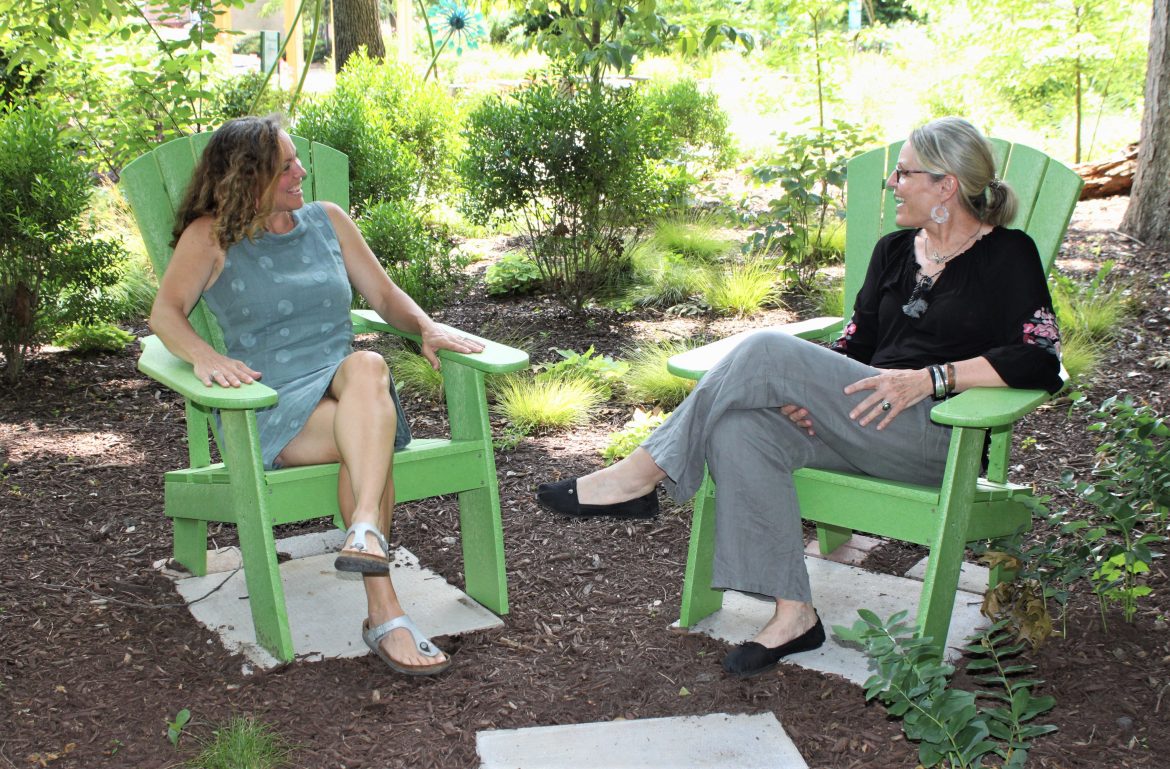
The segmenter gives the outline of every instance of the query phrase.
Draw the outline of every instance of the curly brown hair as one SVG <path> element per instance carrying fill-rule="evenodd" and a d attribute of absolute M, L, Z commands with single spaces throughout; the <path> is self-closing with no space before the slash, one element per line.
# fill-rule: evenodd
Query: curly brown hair
<path fill-rule="evenodd" d="M 282 158 L 279 137 L 282 130 L 282 120 L 277 114 L 264 117 L 242 117 L 225 123 L 213 133 L 193 172 L 191 180 L 175 218 L 172 247 L 176 244 L 183 231 L 195 220 L 203 216 L 210 216 L 214 218 L 213 232 L 221 248 L 225 249 L 244 238 L 253 238 L 263 230 L 267 217 L 271 215 L 274 190 L 280 174 Z"/>

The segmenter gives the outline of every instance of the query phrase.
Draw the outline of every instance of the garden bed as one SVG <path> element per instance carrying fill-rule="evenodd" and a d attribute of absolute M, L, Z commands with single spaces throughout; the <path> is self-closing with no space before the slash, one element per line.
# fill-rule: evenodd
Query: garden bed
<path fill-rule="evenodd" d="M 394 675 L 373 658 L 292 663 L 270 672 L 252 672 L 194 620 L 155 565 L 169 556 L 170 530 L 162 514 L 162 472 L 186 464 L 182 411 L 174 396 L 137 373 L 133 349 L 117 356 L 81 358 L 53 351 L 35 355 L 18 387 L 0 386 L 0 498 L 6 535 L 0 541 L 0 767 L 165 767 L 192 757 L 214 727 L 242 714 L 265 722 L 297 746 L 292 765 L 308 767 L 474 767 L 477 730 L 692 714 L 775 712 L 811 767 L 914 767 L 916 751 L 881 706 L 867 706 L 858 686 L 790 665 L 750 681 L 727 679 L 719 667 L 725 644 L 668 630 L 677 615 L 689 525 L 689 515 L 668 502 L 660 518 L 650 522 L 566 521 L 537 508 L 532 495 L 537 482 L 595 469 L 607 435 L 630 416 L 625 408 L 606 409 L 590 426 L 567 435 L 530 438 L 497 456 L 512 609 L 502 629 L 448 641 L 457 664 L 440 678 L 416 680 Z M 1161 559 L 1151 567 L 1152 596 L 1141 599 L 1132 625 L 1115 608 L 1102 617 L 1095 596 L 1080 591 L 1071 600 L 1066 632 L 1029 656 L 1057 707 L 1039 720 L 1060 730 L 1037 741 L 1028 764 L 1036 768 L 1160 767 L 1170 753 L 1170 578 Z M 1126 199 L 1081 203 L 1057 269 L 1088 271 L 1110 258 L 1141 302 L 1141 312 L 1126 325 L 1086 393 L 1094 403 L 1122 391 L 1148 400 L 1160 414 L 1167 414 L 1166 373 L 1152 362 L 1170 351 L 1170 259 L 1114 232 Z M 592 309 L 579 318 L 538 299 L 492 302 L 474 285 L 460 303 L 437 317 L 467 330 L 523 330 L 534 339 L 533 360 L 550 360 L 556 347 L 618 355 L 638 336 L 716 334 L 768 321 L 717 321 Z M 1089 469 L 1096 436 L 1086 431 L 1087 415 L 1058 402 L 1030 416 L 1018 434 L 1029 442 L 1014 454 L 1013 479 L 1054 492 L 1063 468 Z M 454 583 L 461 582 L 459 559 L 443 539 L 458 535 L 454 501 L 444 498 L 399 507 L 392 537 Z M 442 413 L 422 401 L 406 403 L 417 435 L 443 434 Z M 891 543 L 871 556 L 870 567 L 893 570 L 916 558 L 912 549 Z M 185 707 L 194 716 L 177 750 L 167 739 L 167 721 Z M 221 545 L 235 536 L 229 529 L 212 532 Z"/>

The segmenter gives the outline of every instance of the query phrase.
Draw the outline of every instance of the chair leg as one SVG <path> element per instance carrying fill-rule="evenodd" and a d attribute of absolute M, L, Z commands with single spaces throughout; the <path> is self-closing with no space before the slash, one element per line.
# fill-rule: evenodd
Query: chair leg
<path fill-rule="evenodd" d="M 921 637 L 930 637 L 940 652 L 945 648 L 966 544 L 966 534 L 975 487 L 978 478 L 985 430 L 955 427 L 952 433 L 946 472 L 942 483 L 939 505 L 940 522 L 932 543 L 918 610 L 918 632 Z"/>
<path fill-rule="evenodd" d="M 715 514 L 715 485 L 708 472 L 694 500 L 694 512 L 681 602 L 679 623 L 682 628 L 690 627 L 722 607 L 723 592 L 711 589 L 714 550 Z"/>
<path fill-rule="evenodd" d="M 237 524 L 242 559 L 257 642 L 280 661 L 292 661 L 294 653 L 272 529 L 272 519 L 268 507 L 266 483 L 259 450 L 258 433 L 253 412 L 223 411 L 224 461 L 230 470 L 233 508 L 238 511 Z"/>
<path fill-rule="evenodd" d="M 188 518 L 174 518 L 173 523 L 173 556 L 176 561 L 181 564 L 195 576 L 205 576 L 207 572 L 207 521 Z"/>
<path fill-rule="evenodd" d="M 847 542 L 852 538 L 853 533 L 851 529 L 834 526 L 827 524 L 817 523 L 816 528 L 819 552 L 823 555 L 828 555 Z"/>
<path fill-rule="evenodd" d="M 494 466 L 488 476 L 489 486 L 458 494 L 466 591 L 469 596 L 496 614 L 503 615 L 509 612 L 500 504 Z"/>
<path fill-rule="evenodd" d="M 444 367 L 444 386 L 452 439 L 483 441 L 482 469 L 485 486 L 459 494 L 460 518 L 466 593 L 499 616 L 509 612 L 499 492 L 483 373 L 469 367 L 447 362 Z"/>

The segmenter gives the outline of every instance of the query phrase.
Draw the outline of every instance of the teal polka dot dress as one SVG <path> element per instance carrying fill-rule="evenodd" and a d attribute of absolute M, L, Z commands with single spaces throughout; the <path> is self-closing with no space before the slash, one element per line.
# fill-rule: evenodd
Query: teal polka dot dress
<path fill-rule="evenodd" d="M 286 234 L 265 233 L 254 240 L 245 239 L 228 248 L 222 274 L 203 295 L 223 330 L 227 356 L 241 360 L 263 375 L 261 381 L 279 392 L 277 405 L 256 411 L 264 466 L 270 469 L 282 449 L 303 428 L 307 419 L 325 394 L 339 364 L 352 352 L 353 332 L 349 316 L 352 294 L 338 239 L 326 212 L 319 203 L 310 203 L 293 213 L 295 227 Z M 400 449 L 410 441 L 409 426 L 391 386 L 399 419 L 395 447 Z"/>

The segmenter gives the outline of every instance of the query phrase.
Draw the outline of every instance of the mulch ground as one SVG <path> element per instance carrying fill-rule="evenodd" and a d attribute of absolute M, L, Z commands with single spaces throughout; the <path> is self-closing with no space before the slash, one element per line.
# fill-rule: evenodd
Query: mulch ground
<path fill-rule="evenodd" d="M 748 682 L 725 678 L 719 666 L 725 644 L 668 630 L 677 615 L 689 526 L 687 513 L 667 503 L 660 519 L 651 522 L 565 521 L 538 510 L 532 497 L 537 482 L 599 467 L 598 447 L 629 412 L 614 405 L 590 427 L 570 434 L 527 439 L 497 456 L 512 608 L 502 629 L 445 641 L 458 664 L 436 680 L 397 677 L 372 658 L 293 663 L 269 672 L 252 672 L 194 620 L 155 564 L 169 557 L 170 529 L 162 513 L 162 472 L 186 464 L 181 407 L 174 396 L 137 373 L 133 353 L 89 358 L 47 351 L 32 358 L 19 385 L 0 387 L 0 502 L 5 535 L 0 540 L 0 767 L 168 767 L 193 757 L 212 729 L 239 714 L 261 719 L 297 746 L 291 764 L 300 767 L 474 767 L 477 730 L 694 714 L 775 712 L 811 767 L 878 769 L 916 766 L 916 750 L 880 705 L 867 705 L 859 688 L 838 678 L 787 666 Z M 1165 561 L 1158 560 L 1132 625 L 1081 590 L 1073 596 L 1061 636 L 1027 656 L 1057 707 L 1040 720 L 1060 729 L 1036 742 L 1028 765 L 1054 769 L 1167 766 L 1170 744 L 1170 582 Z M 1082 273 L 1111 258 L 1138 306 L 1086 392 L 1094 402 L 1124 391 L 1167 413 L 1166 374 L 1154 361 L 1170 349 L 1170 259 L 1114 232 L 1125 199 L 1081 203 L 1058 268 Z M 470 286 L 465 299 L 439 317 L 467 330 L 525 330 L 533 341 L 533 360 L 549 360 L 557 347 L 619 355 L 633 339 L 650 334 L 724 333 L 744 323 L 593 310 L 580 319 L 538 300 L 494 302 Z M 1013 478 L 1053 492 L 1063 468 L 1089 469 L 1095 443 L 1085 415 L 1057 402 L 1029 417 L 1019 434 L 1031 439 L 1015 453 Z M 454 501 L 440 498 L 398 508 L 393 537 L 453 583 L 461 584 Z M 921 556 L 916 549 L 891 542 L 871 556 L 870 567 L 896 571 Z M 407 404 L 419 435 L 443 434 L 442 415 L 427 403 Z M 194 715 L 178 750 L 167 740 L 165 723 L 184 707 Z M 216 545 L 233 541 L 232 529 L 212 529 Z"/>

